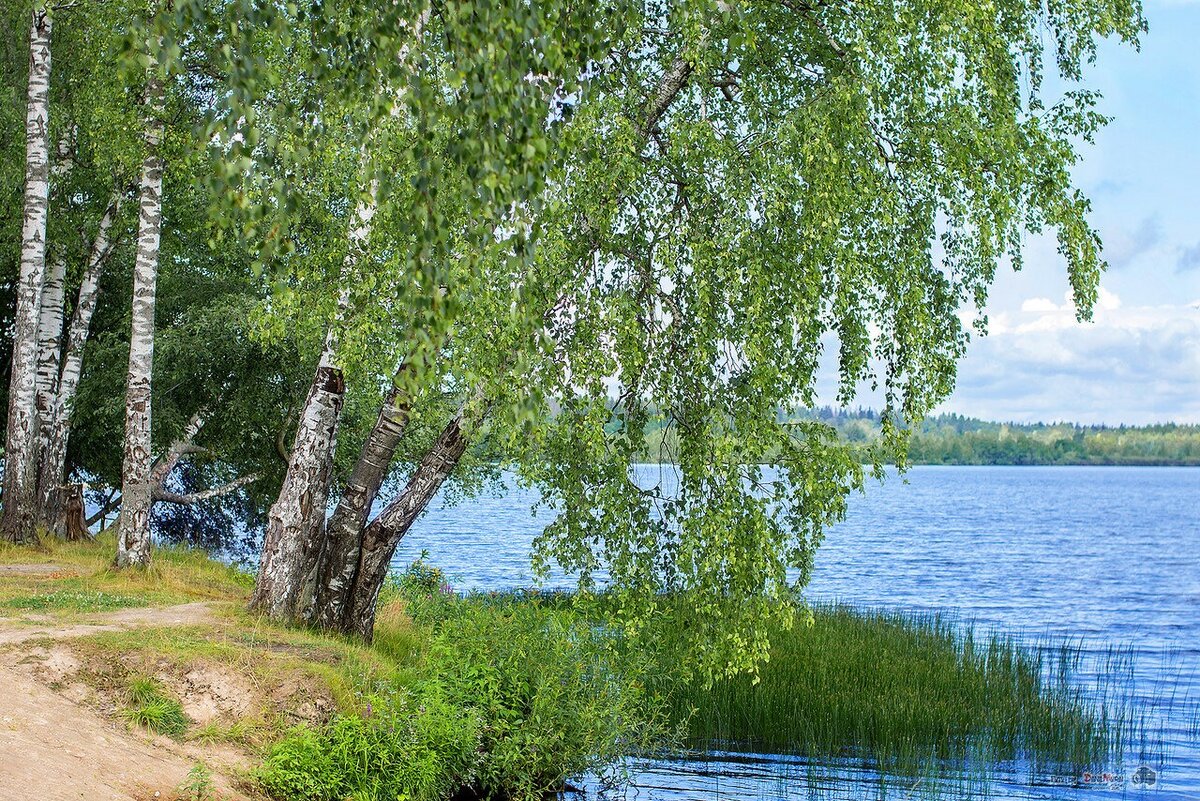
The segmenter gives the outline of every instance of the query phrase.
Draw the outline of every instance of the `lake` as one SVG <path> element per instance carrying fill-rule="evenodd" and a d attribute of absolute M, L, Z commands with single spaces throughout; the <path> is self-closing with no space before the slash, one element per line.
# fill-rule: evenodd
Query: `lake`
<path fill-rule="evenodd" d="M 1038 467 L 915 467 L 902 479 L 892 476 L 851 499 L 847 520 L 831 529 L 817 556 L 815 576 L 806 594 L 812 600 L 925 612 L 952 612 L 982 628 L 1009 632 L 1032 644 L 1065 639 L 1082 646 L 1086 666 L 1101 663 L 1111 646 L 1133 646 L 1135 669 L 1128 698 L 1141 705 L 1154 741 L 1145 753 L 1129 753 L 1111 777 L 1037 777 L 1023 765 L 1001 766 L 986 789 L 988 797 L 1005 799 L 1114 798 L 1200 799 L 1200 719 L 1196 712 L 1200 684 L 1200 468 Z M 507 492 L 448 505 L 437 499 L 400 545 L 394 563 L 400 570 L 424 551 L 455 579 L 456 589 L 504 589 L 530 585 L 529 546 L 549 517 L 530 515 L 537 494 L 510 486 Z M 864 798 L 882 794 L 875 777 L 850 765 L 810 765 L 794 759 L 732 755 L 629 764 L 630 783 L 620 796 L 655 801 L 785 799 L 820 789 L 819 797 Z M 1130 776 L 1143 764 L 1156 772 L 1153 790 L 1134 784 Z M 889 788 L 888 797 L 914 797 L 931 788 Z M 641 468 L 647 481 L 672 468 L 646 465 Z M 966 787 L 951 797 L 974 793 Z"/>

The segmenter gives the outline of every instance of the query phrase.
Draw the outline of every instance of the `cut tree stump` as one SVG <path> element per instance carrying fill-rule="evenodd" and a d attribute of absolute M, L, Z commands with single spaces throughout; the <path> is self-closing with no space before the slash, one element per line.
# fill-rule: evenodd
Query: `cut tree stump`
<path fill-rule="evenodd" d="M 58 496 L 57 501 L 58 511 L 57 530 L 68 541 L 84 541 L 93 539 L 85 523 L 84 485 L 80 483 L 69 483 L 59 487 L 57 491 Z"/>

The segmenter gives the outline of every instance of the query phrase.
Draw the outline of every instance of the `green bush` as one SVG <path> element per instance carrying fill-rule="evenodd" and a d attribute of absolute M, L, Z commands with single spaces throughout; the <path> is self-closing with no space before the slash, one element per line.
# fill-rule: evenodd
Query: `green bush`
<path fill-rule="evenodd" d="M 562 788 L 568 779 L 610 765 L 623 756 L 659 748 L 670 739 L 665 715 L 645 688 L 646 661 L 624 654 L 615 635 L 589 623 L 561 598 L 523 595 L 457 597 L 442 572 L 420 560 L 388 590 L 398 592 L 429 642 L 423 680 L 409 691 L 387 686 L 363 702 L 360 714 L 339 716 L 322 730 L 299 728 L 273 747 L 260 774 L 262 787 L 274 797 L 291 801 L 339 801 L 344 798 L 418 801 L 446 797 L 461 790 L 484 797 L 500 797 L 514 801 L 537 801 Z"/>
<path fill-rule="evenodd" d="M 606 767 L 625 755 L 661 748 L 670 738 L 665 718 L 657 713 L 658 702 L 645 691 L 644 666 L 616 649 L 612 636 L 561 605 L 544 604 L 535 599 L 474 597 L 459 601 L 438 627 L 430 653 L 431 667 L 452 703 L 475 710 L 482 721 L 482 757 L 478 769 L 479 789 L 484 796 L 501 795 L 516 799 L 539 799 L 562 788 L 567 779 Z"/>
<path fill-rule="evenodd" d="M 349 798 L 365 801 L 431 801 L 449 796 L 455 790 L 473 784 L 478 760 L 479 722 L 475 715 L 446 703 L 437 685 L 430 683 L 413 692 L 406 690 L 383 691 L 364 700 L 359 715 L 338 715 L 322 730 L 299 726 L 271 748 L 258 778 L 263 788 L 273 797 L 295 801 L 338 801 Z"/>

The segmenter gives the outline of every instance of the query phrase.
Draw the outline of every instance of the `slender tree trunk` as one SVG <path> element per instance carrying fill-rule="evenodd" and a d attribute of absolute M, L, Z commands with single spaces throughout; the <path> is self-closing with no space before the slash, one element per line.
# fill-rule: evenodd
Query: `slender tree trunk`
<path fill-rule="evenodd" d="M 255 587 L 250 604 L 251 610 L 275 619 L 288 620 L 307 617 L 315 587 L 315 575 L 324 539 L 328 495 L 340 417 L 345 395 L 344 377 L 336 356 L 338 328 L 349 306 L 349 285 L 355 264 L 370 237 L 372 219 L 376 209 L 376 186 L 373 182 L 369 196 L 356 209 L 348 237 L 349 247 L 342 269 L 338 313 L 326 336 L 319 363 L 302 411 L 286 474 L 277 499 L 270 511 Z"/>
<path fill-rule="evenodd" d="M 3 511 L 0 517 L 0 536 L 15 542 L 28 542 L 36 539 L 36 378 L 39 307 L 46 270 L 46 229 L 49 199 L 49 85 L 51 66 L 50 42 L 52 19 L 45 2 L 34 5 L 30 36 L 30 67 L 27 98 L 26 135 L 26 166 L 22 238 L 10 384 L 3 482 Z"/>
<path fill-rule="evenodd" d="M 125 442 L 122 474 L 122 508 L 119 525 L 116 563 L 118 567 L 146 566 L 150 563 L 151 455 L 151 396 L 154 338 L 156 289 L 161 237 L 163 165 L 159 148 L 163 133 L 162 121 L 164 89 L 157 63 L 149 64 L 146 94 L 148 114 L 145 132 L 145 153 L 139 197 L 138 243 L 134 269 L 129 367 L 127 379 Z"/>
<path fill-rule="evenodd" d="M 345 633 L 357 635 L 369 641 L 373 635 L 377 600 L 397 545 L 426 508 L 446 479 L 459 463 L 487 410 L 478 393 L 445 427 L 417 466 L 404 489 L 364 530 L 357 569 L 348 596 L 339 629 Z"/>
<path fill-rule="evenodd" d="M 303 409 L 280 494 L 270 511 L 251 609 L 277 619 L 290 619 L 296 615 L 303 581 L 315 563 L 324 527 L 328 493 L 337 432 L 345 391 L 343 373 L 333 362 L 332 337 L 327 337 L 326 345 Z"/>
<path fill-rule="evenodd" d="M 352 592 L 359 562 L 364 526 L 407 426 L 409 411 L 408 395 L 394 386 L 385 400 L 376 423 L 370 431 L 329 523 L 326 535 L 327 549 L 319 569 L 311 622 L 326 630 L 343 628 L 346 604 Z"/>
<path fill-rule="evenodd" d="M 58 490 L 65 482 L 65 465 L 70 426 L 71 409 L 81 374 L 84 348 L 89 335 L 91 318 L 95 309 L 100 277 L 112 249 L 110 229 L 119 211 L 120 193 L 117 193 L 101 219 L 81 282 L 71 321 L 67 333 L 65 351 L 58 379 L 52 418 L 41 455 L 37 482 L 39 502 L 43 524 L 63 535 L 59 527 L 60 516 Z"/>
<path fill-rule="evenodd" d="M 60 255 L 53 259 L 43 287 L 39 324 L 39 348 L 36 377 L 36 406 L 38 418 L 39 434 L 37 452 L 40 458 L 46 454 L 55 420 L 61 363 L 63 323 L 63 301 L 66 266 L 64 258 Z"/>

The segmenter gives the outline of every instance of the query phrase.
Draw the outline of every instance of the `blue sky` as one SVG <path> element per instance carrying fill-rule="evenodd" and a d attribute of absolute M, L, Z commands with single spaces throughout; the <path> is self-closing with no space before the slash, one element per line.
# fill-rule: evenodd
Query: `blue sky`
<path fill-rule="evenodd" d="M 1092 323 L 1078 325 L 1066 300 L 1065 268 L 1049 239 L 1030 238 L 1023 272 L 1003 271 L 997 278 L 988 308 L 990 336 L 974 340 L 960 368 L 957 390 L 940 409 L 984 418 L 1015 421 L 1060 420 L 1094 423 L 1200 422 L 1200 12 L 1200 1 L 1164 0 L 1145 4 L 1150 27 L 1139 51 L 1106 44 L 1089 74 L 1088 84 L 1104 93 L 1100 110 L 1114 119 L 1085 153 L 1076 173 L 1077 183 L 1094 202 L 1093 222 L 1100 232 L 1111 268 L 1102 280 L 1101 302 Z"/>

